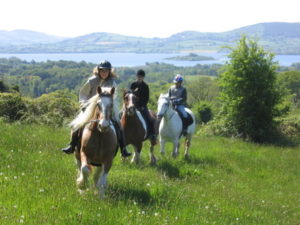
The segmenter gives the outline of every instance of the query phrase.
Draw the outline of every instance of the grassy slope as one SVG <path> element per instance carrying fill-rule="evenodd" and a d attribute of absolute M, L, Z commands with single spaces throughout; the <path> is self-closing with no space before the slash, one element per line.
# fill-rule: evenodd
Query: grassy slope
<path fill-rule="evenodd" d="M 77 191 L 75 185 L 76 173 L 74 157 L 63 154 L 57 150 L 67 142 L 69 130 L 35 126 L 8 125 L 0 122 L 0 224 L 153 224 L 256 224 L 278 225 L 299 224 L 300 218 L 300 163 L 300 153 L 299 148 L 281 148 L 269 146 L 261 146 L 236 140 L 216 137 L 195 137 L 191 150 L 191 159 L 187 161 L 183 160 L 182 153 L 176 161 L 171 158 L 170 145 L 167 151 L 167 156 L 162 158 L 156 149 L 156 154 L 160 159 L 157 166 L 149 166 L 148 161 L 148 150 L 144 149 L 142 153 L 142 163 L 138 166 L 121 161 L 119 153 L 109 176 L 109 187 L 107 193 L 107 198 L 103 201 L 98 200 L 92 190 L 81 196 Z"/>

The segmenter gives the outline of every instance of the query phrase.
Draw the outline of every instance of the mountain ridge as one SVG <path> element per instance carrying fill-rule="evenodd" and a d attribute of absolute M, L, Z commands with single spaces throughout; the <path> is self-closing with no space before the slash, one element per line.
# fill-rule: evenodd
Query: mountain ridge
<path fill-rule="evenodd" d="M 260 44 L 267 49 L 278 54 L 300 54 L 300 23 L 271 22 L 269 23 L 260 23 L 239 28 L 224 32 L 209 32 L 185 31 L 174 34 L 166 38 L 150 38 L 130 36 L 112 33 L 102 32 L 91 33 L 72 38 L 64 38 L 54 42 L 55 36 L 49 36 L 53 38 L 51 42 L 38 42 L 15 45 L 11 44 L 7 45 L 1 43 L 2 38 L 0 30 L 0 52 L 11 53 L 72 53 L 95 52 L 125 52 L 148 53 L 163 53 L 190 52 L 213 51 L 221 51 L 223 46 L 231 46 L 244 34 L 253 38 L 257 39 Z"/>

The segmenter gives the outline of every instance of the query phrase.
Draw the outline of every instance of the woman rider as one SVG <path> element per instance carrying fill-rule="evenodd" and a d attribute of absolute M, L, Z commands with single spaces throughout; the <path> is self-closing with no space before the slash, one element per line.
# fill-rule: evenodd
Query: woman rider
<path fill-rule="evenodd" d="M 90 98 L 97 94 L 97 86 L 104 87 L 117 87 L 115 80 L 117 76 L 112 70 L 112 64 L 106 60 L 101 62 L 94 68 L 93 72 L 94 76 L 90 77 L 83 86 L 80 90 L 79 95 L 79 99 L 81 110 L 85 110 L 86 104 Z M 125 145 L 124 137 L 123 132 L 120 127 L 118 116 L 118 103 L 117 94 L 115 90 L 114 107 L 113 112 L 114 110 L 112 121 L 115 127 L 122 156 L 127 157 L 131 155 L 131 154 L 127 152 Z M 74 152 L 77 144 L 79 140 L 79 129 L 72 133 L 71 141 L 68 147 L 61 149 L 64 153 L 70 154 Z"/>

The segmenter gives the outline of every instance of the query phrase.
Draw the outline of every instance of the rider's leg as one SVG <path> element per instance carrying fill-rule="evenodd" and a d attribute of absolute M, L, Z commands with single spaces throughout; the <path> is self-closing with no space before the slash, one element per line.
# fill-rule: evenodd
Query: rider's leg
<path fill-rule="evenodd" d="M 183 127 L 183 133 L 185 136 L 187 132 L 188 120 L 187 122 L 188 116 L 188 115 L 186 111 L 185 112 L 185 108 L 184 105 L 178 105 L 177 108 L 178 111 L 181 115 Z"/>
<path fill-rule="evenodd" d="M 71 140 L 68 146 L 64 148 L 60 149 L 67 154 L 69 154 L 74 153 L 75 149 L 76 146 L 79 140 L 79 129 L 77 130 L 73 132 L 72 132 L 71 136 Z"/>
<path fill-rule="evenodd" d="M 123 157 L 128 157 L 132 154 L 128 152 L 125 145 L 125 141 L 124 134 L 122 130 L 117 121 L 113 120 L 112 121 L 116 131 L 118 141 L 121 151 L 122 158 Z"/>

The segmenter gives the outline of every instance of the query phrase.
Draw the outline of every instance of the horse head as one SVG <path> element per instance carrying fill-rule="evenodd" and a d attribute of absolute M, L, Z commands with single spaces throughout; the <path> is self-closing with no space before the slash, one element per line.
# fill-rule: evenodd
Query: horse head
<path fill-rule="evenodd" d="M 161 94 L 158 100 L 157 115 L 159 117 L 163 117 L 166 113 L 170 107 L 171 105 L 170 99 L 169 98 L 167 94 Z"/>
<path fill-rule="evenodd" d="M 104 132 L 110 125 L 110 121 L 112 117 L 113 105 L 113 96 L 115 92 L 115 88 L 114 87 L 110 89 L 98 87 L 97 90 L 99 96 L 99 100 L 97 101 L 97 105 L 99 112 L 96 117 L 97 117 L 96 120 L 99 121 L 98 124 L 98 129 L 100 132 Z"/>
<path fill-rule="evenodd" d="M 124 92 L 123 96 L 124 108 L 126 115 L 131 116 L 133 116 L 136 112 L 136 104 L 138 100 L 138 98 L 134 92 L 132 91 L 127 91 L 125 92 Z"/>

